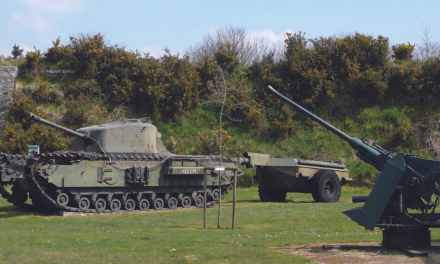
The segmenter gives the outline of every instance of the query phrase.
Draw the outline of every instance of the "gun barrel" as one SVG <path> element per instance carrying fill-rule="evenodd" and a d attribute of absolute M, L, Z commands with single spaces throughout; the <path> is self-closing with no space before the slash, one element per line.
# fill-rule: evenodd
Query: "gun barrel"
<path fill-rule="evenodd" d="M 310 112 L 281 94 L 269 85 L 267 88 L 268 91 L 282 99 L 286 102 L 294 107 L 299 110 L 310 118 L 326 128 L 344 140 L 348 142 L 350 142 L 352 138 L 343 132 L 328 123 Z"/>
<path fill-rule="evenodd" d="M 46 120 L 30 112 L 28 115 L 28 118 L 32 120 L 40 122 L 53 127 L 57 129 L 61 130 L 67 133 L 71 134 L 75 136 L 83 139 L 87 139 L 88 137 L 87 135 L 80 133 L 56 124 L 52 122 Z"/>

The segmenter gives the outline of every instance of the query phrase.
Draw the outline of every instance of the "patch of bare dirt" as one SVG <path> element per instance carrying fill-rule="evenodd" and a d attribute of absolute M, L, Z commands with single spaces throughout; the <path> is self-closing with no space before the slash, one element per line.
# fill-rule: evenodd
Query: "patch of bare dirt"
<path fill-rule="evenodd" d="M 352 243 L 330 244 L 323 244 L 303 245 L 291 246 L 275 249 L 280 252 L 289 253 L 308 258 L 319 263 L 397 263 L 401 264 L 406 263 L 416 264 L 421 263 L 440 263 L 440 243 L 432 243 L 431 248 L 417 250 L 419 251 L 429 253 L 428 257 L 409 257 L 399 250 L 388 249 L 381 247 L 377 242 L 370 242 L 368 243 Z M 349 250 L 336 248 L 328 249 L 323 249 L 323 245 L 344 246 L 359 246 L 359 248 Z"/>
<path fill-rule="evenodd" d="M 190 261 L 194 261 L 198 259 L 198 257 L 194 255 L 190 255 L 188 256 L 184 256 L 184 258 L 188 259 Z"/>

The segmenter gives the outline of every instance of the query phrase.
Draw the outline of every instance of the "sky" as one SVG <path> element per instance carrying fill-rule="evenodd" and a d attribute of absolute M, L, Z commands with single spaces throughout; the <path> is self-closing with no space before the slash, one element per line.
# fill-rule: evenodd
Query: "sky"
<path fill-rule="evenodd" d="M 440 41 L 440 0 L 335 0 L 331 1 L 319 0 L 266 0 L 243 1 L 237 0 L 170 0 L 143 1 L 136 0 L 0 0 L 0 55 L 10 56 L 13 44 L 17 44 L 26 51 L 33 50 L 34 46 L 44 52 L 53 45 L 52 43 L 59 35 L 62 44 L 68 44 L 69 36 L 81 33 L 103 33 L 106 40 L 112 44 L 124 45 L 128 50 L 137 50 L 150 53 L 154 56 L 162 56 L 164 48 L 169 48 L 172 54 L 185 53 L 191 45 L 195 45 L 203 40 L 204 36 L 222 27 L 244 27 L 250 34 L 261 37 L 266 37 L 274 41 L 278 40 L 284 36 L 286 32 L 306 32 L 306 37 L 335 36 L 357 32 L 375 36 L 381 35 L 390 38 L 391 44 L 410 43 L 422 43 L 421 37 L 424 29 L 429 28 L 432 41 Z"/>

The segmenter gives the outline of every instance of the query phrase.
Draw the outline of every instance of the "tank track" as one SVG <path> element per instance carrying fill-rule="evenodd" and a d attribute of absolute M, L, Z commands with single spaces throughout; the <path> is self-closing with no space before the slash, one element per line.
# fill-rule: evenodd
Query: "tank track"
<path fill-rule="evenodd" d="M 55 209 L 64 211 L 90 213 L 111 213 L 111 210 L 98 211 L 97 209 L 91 209 L 83 210 L 79 208 L 68 206 L 61 206 L 49 195 L 47 193 L 39 182 L 38 175 L 35 175 L 35 166 L 43 162 L 50 162 L 55 165 L 58 159 L 65 161 L 68 160 L 79 160 L 102 161 L 160 161 L 165 162 L 167 159 L 172 158 L 177 160 L 182 159 L 193 159 L 201 161 L 205 161 L 218 162 L 220 158 L 216 156 L 188 155 L 162 154 L 125 153 L 109 153 L 103 154 L 99 153 L 79 152 L 53 152 L 55 153 L 38 154 L 28 158 L 25 165 L 25 172 L 24 176 L 29 179 L 38 192 L 33 194 L 34 196 L 44 200 L 45 204 Z M 225 187 L 220 199 L 223 199 L 230 189 L 232 188 L 233 184 L 231 184 Z M 228 157 L 222 157 L 222 162 L 236 162 L 235 159 Z M 208 208 L 218 203 L 219 200 L 214 200 L 207 203 Z"/>
<path fill-rule="evenodd" d="M 28 156 L 26 155 L 16 155 L 4 153 L 0 152 L 0 179 L 5 172 L 4 171 L 4 169 L 6 165 L 12 165 L 10 164 L 17 165 L 24 165 Z M 0 186 L 0 193 L 2 197 L 3 198 L 8 199 L 8 201 L 12 203 L 11 198 L 11 194 L 3 187 L 6 185 L 11 183 L 1 183 Z"/>

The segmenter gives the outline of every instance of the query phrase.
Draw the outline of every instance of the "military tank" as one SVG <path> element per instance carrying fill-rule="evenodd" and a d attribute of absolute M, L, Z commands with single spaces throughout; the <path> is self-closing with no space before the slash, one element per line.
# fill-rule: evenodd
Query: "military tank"
<path fill-rule="evenodd" d="M 123 118 L 113 123 L 89 126 L 74 131 L 43 119 L 29 112 L 29 118 L 61 130 L 76 137 L 72 151 L 68 151 L 38 154 L 27 158 L 23 176 L 15 178 L 15 184 L 22 191 L 28 193 L 33 205 L 40 207 L 54 207 L 64 211 L 85 212 L 115 212 L 121 210 L 132 211 L 136 209 L 142 210 L 167 208 L 174 209 L 178 207 L 188 208 L 193 205 L 200 207 L 204 205 L 204 179 L 206 175 L 207 195 L 207 205 L 214 205 L 232 187 L 234 173 L 238 176 L 244 174 L 236 165 L 238 160 L 228 157 L 196 155 L 178 155 L 170 153 L 163 145 L 160 134 L 149 118 L 135 119 Z M 225 168 L 220 177 L 215 167 L 221 164 Z"/>

